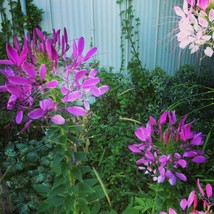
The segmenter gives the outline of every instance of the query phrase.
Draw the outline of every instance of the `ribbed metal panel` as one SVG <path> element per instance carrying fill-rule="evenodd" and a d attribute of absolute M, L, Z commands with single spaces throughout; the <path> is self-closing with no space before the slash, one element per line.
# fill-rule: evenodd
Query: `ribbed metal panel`
<path fill-rule="evenodd" d="M 135 11 L 135 16 L 140 18 L 140 22 L 141 24 L 139 28 L 139 32 L 140 50 L 140 55 L 142 62 L 143 65 L 146 65 L 147 68 L 152 69 L 155 67 L 156 44 L 156 38 L 157 34 L 156 29 L 157 31 L 157 25 L 158 7 L 158 3 L 157 5 L 158 0 L 135 0 L 131 3 L 133 3 L 133 7 Z"/>
<path fill-rule="evenodd" d="M 50 4 L 50 0 L 34 0 L 33 2 L 38 8 L 42 9 L 44 13 L 42 15 L 43 20 L 41 24 L 41 26 L 42 30 L 48 32 L 48 33 L 52 32 L 53 27 L 52 24 L 52 14 L 53 12 L 51 11 Z"/>
<path fill-rule="evenodd" d="M 120 45 L 120 26 L 119 5 L 115 3 L 115 0 L 95 0 L 93 1 L 94 5 L 94 17 L 95 39 L 95 44 L 98 48 L 98 58 L 100 61 L 101 66 L 111 66 L 115 68 L 117 72 L 118 71 L 120 67 L 121 54 Z"/>
<path fill-rule="evenodd" d="M 84 35 L 86 47 L 87 49 L 91 44 L 99 49 L 96 58 L 100 61 L 100 65 L 109 67 L 110 66 L 115 68 L 115 72 L 119 71 L 121 65 L 122 53 L 120 46 L 121 27 L 120 24 L 120 11 L 128 8 L 130 1 L 128 0 L 123 0 L 122 5 L 116 4 L 116 0 L 41 0 L 34 0 L 33 3 L 44 10 L 42 26 L 42 29 L 50 34 L 53 28 L 62 30 L 66 26 L 70 40 L 71 39 L 76 39 Z M 179 0 L 132 0 L 133 9 L 135 10 L 135 17 L 139 17 L 141 24 L 139 27 L 140 58 L 143 64 L 149 69 L 153 69 L 158 65 L 170 74 L 174 74 L 181 64 L 192 64 L 197 68 L 201 63 L 199 54 L 191 55 L 188 49 L 186 50 L 182 50 L 178 47 L 178 43 L 175 36 L 176 28 L 179 19 L 176 15 L 173 9 L 174 5 L 181 5 L 183 1 Z M 130 45 L 125 41 L 125 61 L 127 62 L 130 58 Z"/>

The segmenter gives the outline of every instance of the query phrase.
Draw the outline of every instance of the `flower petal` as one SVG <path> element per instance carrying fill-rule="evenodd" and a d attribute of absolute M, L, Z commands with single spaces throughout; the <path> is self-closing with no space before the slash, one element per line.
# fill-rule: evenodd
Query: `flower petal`
<path fill-rule="evenodd" d="M 169 214 L 177 214 L 177 213 L 174 209 L 170 208 L 169 209 Z"/>
<path fill-rule="evenodd" d="M 55 116 L 51 117 L 51 121 L 56 124 L 59 124 L 60 125 L 65 123 L 65 119 L 60 115 L 53 115 Z"/>
<path fill-rule="evenodd" d="M 185 14 L 181 8 L 177 6 L 174 6 L 174 10 L 177 15 L 181 17 L 185 17 Z"/>
<path fill-rule="evenodd" d="M 45 78 L 46 74 L 46 65 L 44 64 L 43 63 L 40 67 L 40 71 L 39 72 L 41 73 L 39 73 L 41 81 L 43 82 Z"/>
<path fill-rule="evenodd" d="M 202 137 L 202 133 L 199 133 L 195 135 L 194 136 L 190 143 L 192 145 L 202 145 L 203 143 Z"/>
<path fill-rule="evenodd" d="M 30 77 L 34 78 L 35 80 L 36 76 L 36 70 L 33 64 L 30 63 L 25 61 L 22 65 L 22 68 L 26 74 Z"/>
<path fill-rule="evenodd" d="M 11 44 L 6 44 L 6 47 L 7 55 L 10 61 L 11 61 L 15 64 L 17 64 L 19 58 L 17 50 L 10 45 Z"/>
<path fill-rule="evenodd" d="M 200 183 L 200 179 L 197 179 L 197 186 L 199 190 L 203 197 L 205 195 L 204 191 L 201 186 Z"/>
<path fill-rule="evenodd" d="M 204 51 L 205 55 L 209 57 L 211 57 L 212 56 L 214 52 L 212 48 L 210 47 L 206 47 L 206 49 Z"/>
<path fill-rule="evenodd" d="M 197 156 L 193 158 L 192 161 L 193 162 L 198 163 L 202 163 L 206 162 L 206 158 L 203 156 Z"/>
<path fill-rule="evenodd" d="M 169 182 L 173 187 L 176 183 L 176 177 L 173 173 L 170 179 L 169 178 Z"/>
<path fill-rule="evenodd" d="M 44 111 L 48 111 L 52 110 L 56 107 L 56 103 L 54 102 L 53 101 L 51 98 L 47 98 L 47 99 L 42 100 L 39 102 L 40 106 L 40 108 Z"/>
<path fill-rule="evenodd" d="M 207 184 L 206 187 L 206 193 L 209 200 L 213 194 L 212 188 L 211 184 Z"/>
<path fill-rule="evenodd" d="M 160 118 L 160 122 L 159 122 L 161 125 L 165 123 L 167 118 L 168 112 L 167 111 L 163 113 Z"/>
<path fill-rule="evenodd" d="M 36 28 L 36 32 L 38 36 L 42 41 L 43 39 L 44 41 L 45 37 L 41 31 L 40 29 Z"/>
<path fill-rule="evenodd" d="M 27 79 L 20 76 L 11 76 L 9 77 L 8 78 L 8 79 L 10 83 L 24 85 L 29 84 L 29 81 Z"/>
<path fill-rule="evenodd" d="M 29 128 L 30 124 L 31 126 L 32 120 L 29 120 L 29 121 L 25 123 L 24 127 L 18 134 L 18 135 L 22 133 L 28 128 Z"/>
<path fill-rule="evenodd" d="M 84 38 L 82 37 L 81 36 L 78 40 L 78 55 L 82 55 L 82 53 L 84 49 Z"/>
<path fill-rule="evenodd" d="M 51 80 L 50 82 L 46 83 L 46 88 L 56 88 L 58 84 L 58 81 L 56 80 Z"/>
<path fill-rule="evenodd" d="M 149 117 L 149 121 L 152 125 L 156 125 L 156 121 L 155 118 L 154 118 L 151 116 Z"/>
<path fill-rule="evenodd" d="M 186 199 L 182 199 L 180 203 L 180 208 L 181 206 L 182 210 L 185 210 L 188 204 L 187 200 Z"/>
<path fill-rule="evenodd" d="M 66 95 L 65 96 L 62 100 L 63 103 L 75 101 L 76 100 L 80 97 L 81 93 L 80 91 L 75 91 L 73 92 L 72 92 Z"/>
<path fill-rule="evenodd" d="M 183 159 L 181 159 L 177 161 L 177 164 L 181 166 L 182 168 L 186 168 L 187 166 L 187 162 Z"/>
<path fill-rule="evenodd" d="M 67 111 L 72 114 L 78 116 L 82 116 L 86 114 L 87 113 L 86 110 L 81 107 L 77 106 L 73 106 L 68 108 L 67 107 Z"/>
<path fill-rule="evenodd" d="M 182 173 L 176 172 L 175 171 L 175 175 L 181 180 L 186 182 L 187 180 L 186 176 Z"/>
<path fill-rule="evenodd" d="M 100 78 L 96 77 L 94 78 L 85 80 L 82 85 L 82 86 L 86 88 L 94 86 L 100 82 Z"/>
<path fill-rule="evenodd" d="M 96 53 L 97 49 L 98 48 L 94 47 L 90 49 L 87 53 L 84 58 L 84 61 L 88 60 L 90 58 Z"/>
<path fill-rule="evenodd" d="M 134 153 L 140 153 L 143 152 L 134 145 L 129 145 L 128 148 Z"/>
<path fill-rule="evenodd" d="M 38 109 L 35 109 L 28 114 L 28 116 L 32 119 L 38 119 L 44 116 L 45 112 L 40 108 L 36 108 Z"/>
<path fill-rule="evenodd" d="M 188 201 L 188 208 L 191 206 L 194 200 L 195 196 L 195 191 L 194 190 L 189 194 Z"/>
<path fill-rule="evenodd" d="M 23 110 L 19 110 L 16 115 L 16 118 L 15 119 L 17 124 L 20 124 L 23 118 Z"/>
<path fill-rule="evenodd" d="M 135 134 L 140 140 L 145 141 L 149 138 L 147 137 L 150 137 L 150 133 L 149 130 L 142 126 L 143 127 L 139 127 L 135 132 Z"/>

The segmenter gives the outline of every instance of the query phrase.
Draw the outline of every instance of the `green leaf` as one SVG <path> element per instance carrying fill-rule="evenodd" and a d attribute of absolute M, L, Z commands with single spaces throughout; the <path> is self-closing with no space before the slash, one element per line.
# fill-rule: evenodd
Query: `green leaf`
<path fill-rule="evenodd" d="M 80 198 L 77 204 L 77 208 L 85 214 L 90 214 L 91 213 L 88 205 L 86 201 L 82 198 Z"/>
<path fill-rule="evenodd" d="M 75 168 L 72 169 L 72 173 L 76 179 L 77 179 L 82 182 L 83 181 L 82 177 L 82 173 L 80 169 L 80 168 L 75 167 Z"/>
<path fill-rule="evenodd" d="M 64 207 L 66 211 L 66 213 L 73 213 L 72 210 L 73 212 L 74 202 L 75 200 L 74 199 L 71 195 L 67 195 L 69 196 L 66 196 L 64 203 Z"/>
<path fill-rule="evenodd" d="M 76 152 L 75 154 L 76 160 L 81 161 L 87 161 L 87 158 L 85 153 L 83 152 Z"/>
<path fill-rule="evenodd" d="M 84 182 L 88 184 L 90 186 L 95 186 L 93 185 L 97 184 L 98 180 L 97 182 L 97 179 L 85 179 Z"/>
<path fill-rule="evenodd" d="M 63 176 L 61 175 L 59 176 L 57 176 L 54 181 L 53 188 L 55 188 L 61 185 L 64 185 L 65 184 L 65 180 Z"/>
<path fill-rule="evenodd" d="M 62 195 L 65 194 L 65 191 L 66 193 L 68 188 L 67 185 L 61 185 L 59 186 L 58 186 L 54 188 L 53 187 L 49 193 L 48 192 L 49 197 L 53 197 L 58 195 Z"/>
<path fill-rule="evenodd" d="M 61 196 L 57 195 L 53 195 L 49 196 L 46 200 L 43 201 L 48 204 L 52 207 L 60 207 L 61 205 L 61 208 L 64 204 L 64 202 L 65 198 Z"/>
<path fill-rule="evenodd" d="M 133 208 L 129 208 L 131 207 L 127 208 L 124 212 L 123 210 L 122 214 L 138 214 L 139 212 L 137 209 Z"/>
<path fill-rule="evenodd" d="M 48 195 L 47 194 L 50 190 L 50 188 L 46 185 L 42 184 L 38 184 L 34 186 L 34 188 L 40 195 L 44 197 Z"/>
<path fill-rule="evenodd" d="M 82 182 L 78 184 L 79 188 L 80 196 L 81 194 L 90 193 L 94 193 L 95 192 L 93 188 L 86 183 L 84 182 Z"/>
<path fill-rule="evenodd" d="M 98 214 L 101 208 L 101 205 L 99 201 L 98 201 L 96 202 L 95 202 L 92 208 L 91 213 L 96 214 Z"/>

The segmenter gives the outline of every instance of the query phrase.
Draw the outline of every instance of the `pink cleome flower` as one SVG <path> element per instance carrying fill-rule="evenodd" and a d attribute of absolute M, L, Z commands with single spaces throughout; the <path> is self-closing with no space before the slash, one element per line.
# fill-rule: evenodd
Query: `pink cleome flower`
<path fill-rule="evenodd" d="M 192 131 L 191 128 L 192 123 L 185 123 L 187 118 L 185 115 L 178 124 L 176 117 L 175 111 L 165 111 L 161 116 L 158 123 L 154 118 L 150 116 L 149 120 L 145 127 L 141 126 L 135 132 L 136 137 L 140 140 L 140 144 L 132 144 L 128 146 L 130 150 L 134 153 L 138 154 L 141 158 L 136 161 L 139 169 L 145 171 L 145 174 L 150 174 L 153 178 L 154 181 L 161 183 L 168 180 L 171 185 L 175 185 L 177 179 L 184 181 L 188 180 L 182 170 L 188 167 L 189 162 L 198 163 L 204 163 L 206 160 L 206 158 L 203 151 L 197 149 L 197 147 L 203 144 L 203 137 L 202 133 L 197 133 Z"/>
<path fill-rule="evenodd" d="M 204 55 L 211 57 L 214 52 L 214 39 L 213 41 L 214 35 L 214 9 L 209 7 L 213 7 L 213 2 L 209 0 L 200 0 L 196 1 L 188 0 L 184 0 L 183 4 L 183 8 L 176 6 L 174 8 L 175 12 L 180 18 L 178 26 L 179 33 L 178 31 L 177 35 L 177 39 L 179 43 L 179 47 L 183 49 L 188 46 L 191 51 L 191 54 L 196 52 L 201 49 L 204 49 Z"/>
<path fill-rule="evenodd" d="M 98 86 L 100 83 L 100 78 L 96 77 L 98 73 L 96 69 L 89 66 L 86 62 L 95 54 L 97 49 L 93 47 L 84 54 L 84 37 L 79 38 L 77 42 L 73 40 L 73 50 L 71 57 L 67 57 L 67 52 L 69 48 L 66 28 L 61 38 L 59 29 L 58 31 L 53 30 L 52 39 L 45 36 L 37 27 L 33 32 L 33 37 L 32 41 L 27 33 L 22 48 L 18 40 L 15 36 L 14 39 L 14 47 L 8 43 L 6 47 L 8 60 L 0 60 L 0 64 L 6 65 L 0 71 L 5 77 L 5 84 L 0 87 L 0 93 L 8 92 L 10 95 L 7 105 L 7 110 L 16 111 L 15 122 L 19 124 L 25 121 L 24 128 L 20 131 L 22 132 L 29 127 L 33 120 L 42 119 L 49 119 L 54 123 L 59 125 L 65 123 L 64 115 L 69 114 L 75 116 L 84 116 L 90 108 L 90 97 L 98 97 L 104 95 L 109 89 L 109 85 Z"/>

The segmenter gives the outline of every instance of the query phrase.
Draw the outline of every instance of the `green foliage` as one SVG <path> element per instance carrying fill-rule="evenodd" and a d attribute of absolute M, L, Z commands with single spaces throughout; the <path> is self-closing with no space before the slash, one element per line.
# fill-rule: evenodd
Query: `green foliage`
<path fill-rule="evenodd" d="M 25 17 L 25 21 L 24 26 L 31 35 L 32 33 L 32 32 L 35 27 L 40 28 L 39 24 L 40 24 L 42 20 L 42 16 L 43 10 L 38 8 L 33 4 L 33 0 L 26 0 L 27 16 Z"/>
<path fill-rule="evenodd" d="M 190 191 L 195 185 L 196 177 L 209 178 L 213 177 L 213 132 L 210 132 L 213 122 L 213 115 L 212 106 L 205 108 L 201 108 L 204 104 L 205 97 L 207 104 L 212 102 L 213 87 L 207 80 L 206 75 L 197 76 L 192 67 L 188 65 L 183 66 L 174 77 L 168 76 L 163 70 L 158 67 L 152 71 L 135 67 L 136 64 L 130 64 L 130 79 L 120 74 L 100 70 L 99 75 L 104 83 L 110 85 L 110 91 L 91 106 L 94 114 L 90 121 L 89 137 L 90 141 L 89 154 L 89 163 L 95 167 L 103 180 L 111 191 L 109 195 L 112 203 L 112 207 L 120 213 L 126 208 L 130 201 L 131 197 L 135 196 L 144 202 L 149 214 L 153 210 L 161 209 L 166 210 L 171 206 L 176 207 L 182 196 L 187 197 Z M 189 121 L 195 121 L 195 126 L 193 130 L 202 131 L 205 135 L 209 133 L 205 151 L 207 152 L 208 161 L 204 163 L 202 169 L 198 164 L 198 171 L 193 164 L 189 166 L 187 171 L 188 183 L 184 186 L 182 182 L 178 182 L 177 189 L 169 185 L 160 187 L 157 197 L 158 202 L 153 200 L 155 192 L 151 190 L 151 178 L 137 171 L 134 158 L 128 149 L 128 145 L 138 140 L 134 138 L 134 130 L 141 124 L 145 125 L 150 115 L 158 118 L 163 111 L 167 110 L 170 105 L 170 109 L 176 110 L 176 114 L 182 116 L 196 110 L 187 116 Z M 108 206 L 104 203 L 103 206 Z"/>
<path fill-rule="evenodd" d="M 149 184 L 149 190 L 150 191 L 146 192 L 141 191 L 141 197 L 135 197 L 135 202 L 136 206 L 133 207 L 141 212 L 139 213 L 146 213 L 151 214 L 160 213 L 161 211 L 168 210 L 168 208 L 172 207 L 176 209 L 177 208 L 179 208 L 179 203 L 181 198 L 179 198 L 180 194 L 180 189 L 175 187 L 172 187 L 170 184 L 166 183 L 161 184 L 155 183 L 157 184 Z"/>
<path fill-rule="evenodd" d="M 10 169 L 4 178 L 3 182 L 6 181 L 5 191 L 3 193 L 8 199 L 11 206 L 11 213 L 31 213 L 37 210 L 38 203 L 42 198 L 35 189 L 45 189 L 49 187 L 52 179 L 52 175 L 50 172 L 50 165 L 52 158 L 51 145 L 45 144 L 45 137 L 40 141 L 31 140 L 31 141 L 24 140 L 20 139 L 14 142 L 9 142 L 6 147 L 4 153 L 3 165 L 1 169 L 3 171 Z"/>
<path fill-rule="evenodd" d="M 41 195 L 46 198 L 40 204 L 38 210 L 39 213 L 90 213 L 92 209 L 94 213 L 98 213 L 101 207 L 100 202 L 105 196 L 103 189 L 96 178 L 93 170 L 86 163 L 87 159 L 85 149 L 87 146 L 85 143 L 85 138 L 82 137 L 84 131 L 81 127 L 86 125 L 87 119 L 86 118 L 78 121 L 78 125 L 70 121 L 66 125 L 58 126 L 52 126 L 47 133 L 47 144 L 51 143 L 54 147 L 53 151 L 53 157 L 51 167 L 54 177 L 53 184 L 45 192 L 41 190 Z"/>
<path fill-rule="evenodd" d="M 129 3 L 129 7 L 125 10 L 120 12 L 121 32 L 121 38 L 120 36 L 121 43 L 120 45 L 122 54 L 121 65 L 120 71 L 121 69 L 121 71 L 125 70 L 125 54 L 124 56 L 125 50 L 125 42 L 127 41 L 131 48 L 131 62 L 136 65 L 140 68 L 142 69 L 140 57 L 139 59 L 139 31 L 138 27 L 140 26 L 140 20 L 137 16 L 137 19 L 134 15 L 134 12 L 132 4 L 132 0 L 130 0 Z M 121 3 L 120 1 L 116 3 Z"/>

